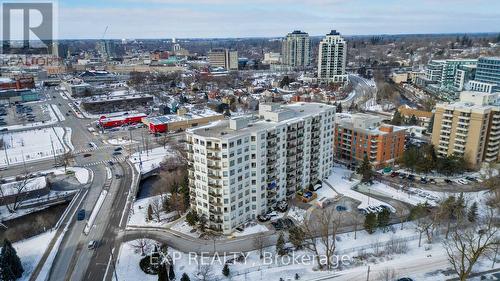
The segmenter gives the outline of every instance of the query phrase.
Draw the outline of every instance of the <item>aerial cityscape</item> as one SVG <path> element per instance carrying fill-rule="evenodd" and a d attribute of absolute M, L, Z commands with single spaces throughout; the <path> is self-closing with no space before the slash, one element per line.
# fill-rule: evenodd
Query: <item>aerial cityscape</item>
<path fill-rule="evenodd" d="M 264 1 L 221 0 L 33 1 L 2 0 L 1 4 L 0 101 L 0 281 L 157 281 L 338 280 L 371 281 L 500 280 L 500 3 L 493 0 L 420 1 L 314 0 L 306 3 L 293 0 Z"/>

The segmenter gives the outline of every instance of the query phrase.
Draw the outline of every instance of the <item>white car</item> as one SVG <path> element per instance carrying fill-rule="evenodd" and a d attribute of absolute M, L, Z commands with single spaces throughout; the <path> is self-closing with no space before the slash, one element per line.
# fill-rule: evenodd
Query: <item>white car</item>
<path fill-rule="evenodd" d="M 465 185 L 469 184 L 469 181 L 465 179 L 459 179 L 456 181 L 460 184 Z"/>

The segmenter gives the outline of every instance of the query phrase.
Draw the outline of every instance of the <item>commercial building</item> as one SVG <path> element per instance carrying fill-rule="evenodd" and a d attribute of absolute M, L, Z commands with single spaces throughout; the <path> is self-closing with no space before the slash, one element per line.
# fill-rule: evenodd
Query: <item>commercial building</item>
<path fill-rule="evenodd" d="M 118 92 L 112 93 L 105 95 L 98 95 L 90 97 L 85 98 L 81 101 L 81 105 L 84 110 L 90 113 L 97 114 L 108 113 L 113 112 L 134 110 L 141 106 L 144 107 L 151 105 L 153 102 L 153 95 L 147 94 L 119 91 Z"/>
<path fill-rule="evenodd" d="M 34 78 L 33 76 L 29 75 L 19 75 L 12 78 L 8 77 L 0 77 L 0 90 L 16 90 L 27 89 L 31 89 L 35 87 Z"/>
<path fill-rule="evenodd" d="M 444 96 L 442 97 L 445 98 L 455 99 L 460 91 L 462 90 L 469 80 L 474 76 L 478 59 L 448 59 L 444 60 L 431 60 L 426 67 L 426 76 L 417 84 L 425 85 L 427 90 L 433 93 L 441 95 L 449 95 L 448 97 Z"/>
<path fill-rule="evenodd" d="M 460 102 L 437 104 L 436 108 L 432 138 L 432 144 L 436 147 L 438 155 L 442 156 L 451 155 L 455 155 L 463 157 L 472 165 L 478 165 L 483 162 L 494 162 L 499 160 L 500 146 L 500 102 L 498 93 L 493 94 L 487 93 L 465 91 L 460 94 Z"/>
<path fill-rule="evenodd" d="M 38 93 L 35 89 L 22 89 L 18 90 L 0 90 L 0 101 L 4 101 L 12 104 L 13 103 L 18 103 L 36 101 L 40 100 L 40 97 Z"/>
<path fill-rule="evenodd" d="M 144 118 L 142 121 L 149 129 L 153 133 L 163 133 L 169 131 L 174 131 L 185 130 L 189 128 L 196 127 L 201 125 L 205 125 L 211 122 L 224 119 L 224 115 L 213 111 L 205 109 L 206 110 L 195 110 L 185 113 L 181 110 L 179 110 L 177 115 L 173 114 L 155 117 Z"/>
<path fill-rule="evenodd" d="M 145 114 L 139 113 L 141 114 L 133 114 L 127 115 L 113 116 L 109 117 L 103 116 L 99 119 L 99 125 L 103 128 L 110 128 L 140 123 L 146 116 L 146 114 Z"/>
<path fill-rule="evenodd" d="M 215 122 L 209 125 L 186 131 L 189 166 L 189 183 L 191 199 L 191 206 L 200 215 L 206 216 L 209 228 L 227 234 L 232 232 L 235 228 L 260 214 L 264 214 L 279 202 L 292 197 L 299 191 L 304 189 L 329 175 L 333 164 L 332 136 L 335 113 L 335 108 L 324 104 L 310 103 L 297 103 L 289 105 L 260 104 L 258 116 L 247 116 Z"/>
<path fill-rule="evenodd" d="M 265 53 L 264 56 L 263 64 L 277 64 L 281 63 L 282 58 L 280 53 L 268 52 L 269 53 Z"/>
<path fill-rule="evenodd" d="M 238 70 L 238 52 L 234 50 L 224 49 L 220 48 L 218 49 L 212 49 L 208 54 L 209 62 L 212 68 L 223 68 L 227 70 Z"/>
<path fill-rule="evenodd" d="M 60 84 L 61 88 L 65 90 L 69 94 L 73 97 L 86 97 L 90 96 L 94 94 L 94 87 L 88 83 L 87 83 L 80 79 L 76 78 L 68 80 L 66 80 L 61 82 Z"/>
<path fill-rule="evenodd" d="M 469 83 L 471 90 L 475 91 L 479 91 L 489 93 L 500 91 L 500 57 L 483 57 L 479 58 L 475 75 L 474 80 Z"/>
<path fill-rule="evenodd" d="M 318 64 L 318 79 L 320 82 L 324 82 L 331 83 L 329 82 L 340 83 L 347 82 L 348 78 L 346 71 L 347 44 L 343 37 L 337 31 L 333 30 L 319 43 Z"/>
<path fill-rule="evenodd" d="M 405 136 L 406 132 L 405 128 L 395 126 L 381 123 L 384 118 L 376 116 L 360 113 L 354 114 L 346 114 L 338 113 L 335 118 L 335 150 L 336 158 L 342 162 L 349 163 L 361 163 L 366 155 L 371 163 L 375 168 L 382 168 L 393 163 L 397 159 L 403 155 L 405 142 Z"/>
<path fill-rule="evenodd" d="M 311 63 L 311 46 L 310 39 L 308 33 L 297 30 L 287 34 L 287 35 L 282 42 L 282 60 L 283 64 L 293 67 L 308 67 Z"/>

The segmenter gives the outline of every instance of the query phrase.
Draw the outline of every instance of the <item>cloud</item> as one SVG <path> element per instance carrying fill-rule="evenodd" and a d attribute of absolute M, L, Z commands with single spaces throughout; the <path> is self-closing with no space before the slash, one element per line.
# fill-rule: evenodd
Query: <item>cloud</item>
<path fill-rule="evenodd" d="M 489 6 L 482 5 L 475 8 L 461 0 L 459 4 L 450 6 L 447 0 L 434 1 L 424 0 L 419 6 L 410 0 L 392 1 L 386 5 L 381 1 L 353 0 L 316 0 L 306 1 L 284 0 L 257 0 L 251 1 L 233 0 L 142 0 L 108 1 L 93 5 L 91 1 L 60 5 L 59 32 L 61 38 L 99 38 L 107 25 L 109 27 L 106 38 L 165 38 L 174 37 L 181 38 L 282 36 L 294 29 L 301 29 L 313 35 L 325 34 L 331 29 L 336 29 L 345 34 L 417 33 L 464 32 L 474 32 L 495 31 L 500 24 L 500 7 L 495 3 Z M 472 0 L 471 2 L 479 1 L 484 4 L 485 0 Z M 132 4 L 128 7 L 125 1 Z"/>

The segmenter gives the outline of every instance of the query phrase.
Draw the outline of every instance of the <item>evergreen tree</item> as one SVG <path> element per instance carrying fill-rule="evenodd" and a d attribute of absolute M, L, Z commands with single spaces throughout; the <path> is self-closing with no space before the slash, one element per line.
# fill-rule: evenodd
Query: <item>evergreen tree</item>
<path fill-rule="evenodd" d="M 148 205 L 147 216 L 147 220 L 149 221 L 153 220 L 153 216 L 152 218 L 153 212 L 151 204 Z"/>
<path fill-rule="evenodd" d="M 390 213 L 388 209 L 386 208 L 385 207 L 382 211 L 377 214 L 377 222 L 379 227 L 385 232 L 389 224 L 390 220 Z"/>
<path fill-rule="evenodd" d="M 222 270 L 222 274 L 226 277 L 229 277 L 230 273 L 230 270 L 228 264 L 226 263 L 223 268 Z"/>
<path fill-rule="evenodd" d="M 158 281 L 168 281 L 168 275 L 166 267 L 166 265 L 162 263 L 159 265 L 158 272 Z"/>
<path fill-rule="evenodd" d="M 199 218 L 195 210 L 192 210 L 186 214 L 186 222 L 191 226 L 195 226 L 196 224 L 199 220 Z"/>
<path fill-rule="evenodd" d="M 373 173 L 372 168 L 367 155 L 365 155 L 361 166 L 358 169 L 358 173 L 362 175 L 362 182 L 369 182 L 371 179 L 372 181 Z"/>
<path fill-rule="evenodd" d="M 168 276 L 169 276 L 169 280 L 173 280 L 175 279 L 175 275 L 174 268 L 173 264 L 170 264 Z"/>
<path fill-rule="evenodd" d="M 9 240 L 5 239 L 2 248 L 0 252 L 0 280 L 12 281 L 17 279 L 21 277 L 24 271 L 20 260 L 18 256 L 16 251 Z"/>
<path fill-rule="evenodd" d="M 397 109 L 394 113 L 393 117 L 390 123 L 393 125 L 394 125 L 398 126 L 402 124 L 402 117 L 399 111 Z"/>
<path fill-rule="evenodd" d="M 468 214 L 468 221 L 471 222 L 475 222 L 477 219 L 478 213 L 477 215 L 478 209 L 477 202 L 474 202 L 469 209 Z"/>
<path fill-rule="evenodd" d="M 301 249 L 305 239 L 305 234 L 303 230 L 299 227 L 297 226 L 293 226 L 293 227 L 289 229 L 289 239 L 290 241 L 294 246 L 297 250 Z"/>
<path fill-rule="evenodd" d="M 190 280 L 189 276 L 185 273 L 184 272 L 180 280 L 181 281 L 190 281 Z"/>
<path fill-rule="evenodd" d="M 377 216 L 373 213 L 367 213 L 365 219 L 364 226 L 366 230 L 369 234 L 373 234 L 375 231 L 377 224 Z"/>
<path fill-rule="evenodd" d="M 342 104 L 339 102 L 337 105 L 336 109 L 336 113 L 342 113 Z"/>
<path fill-rule="evenodd" d="M 207 219 L 205 215 L 202 215 L 199 219 L 199 230 L 203 233 L 205 232 L 207 223 Z"/>
<path fill-rule="evenodd" d="M 408 123 L 410 125 L 414 126 L 418 124 L 418 120 L 415 115 L 412 115 Z"/>
<path fill-rule="evenodd" d="M 278 239 L 276 243 L 276 251 L 278 255 L 282 256 L 286 254 L 285 249 L 285 242 L 284 237 L 282 232 L 280 232 Z"/>

